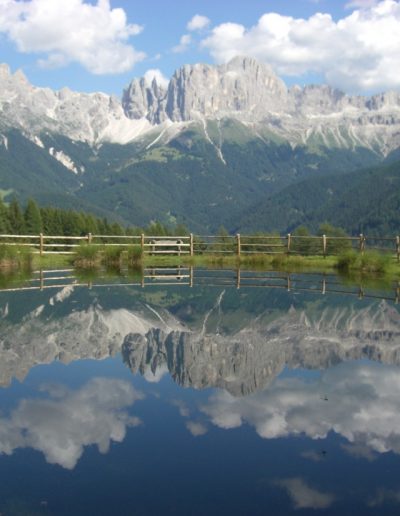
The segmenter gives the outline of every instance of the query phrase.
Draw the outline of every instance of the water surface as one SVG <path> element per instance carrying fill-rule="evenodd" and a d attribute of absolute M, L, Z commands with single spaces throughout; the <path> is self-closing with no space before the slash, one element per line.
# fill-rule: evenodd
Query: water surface
<path fill-rule="evenodd" d="M 85 286 L 60 271 L 40 289 L 40 277 L 21 286 L 30 289 L 0 292 L 0 512 L 5 515 L 23 514 L 70 515 L 238 514 L 316 514 L 387 515 L 400 513 L 399 455 L 400 451 L 400 317 L 394 289 L 370 290 L 342 284 L 332 277 L 290 275 L 274 274 L 244 273 L 237 285 L 237 271 L 180 273 L 181 277 L 165 272 L 144 278 L 90 279 Z"/>

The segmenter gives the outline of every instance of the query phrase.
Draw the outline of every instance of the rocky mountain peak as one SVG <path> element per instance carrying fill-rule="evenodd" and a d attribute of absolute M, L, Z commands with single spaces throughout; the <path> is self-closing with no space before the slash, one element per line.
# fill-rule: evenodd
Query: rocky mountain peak
<path fill-rule="evenodd" d="M 296 146 L 310 144 L 352 148 L 363 146 L 384 156 L 399 147 L 400 107 L 400 92 L 388 92 L 370 97 L 352 96 L 326 85 L 293 86 L 289 89 L 268 65 L 248 56 L 237 56 L 227 63 L 219 65 L 199 64 L 184 65 L 175 72 L 166 89 L 154 79 L 150 82 L 144 78 L 135 78 L 122 93 L 122 100 L 100 93 L 91 94 L 74 92 L 65 88 L 56 93 L 50 89 L 32 86 L 21 72 L 11 73 L 7 64 L 0 65 L 0 96 L 1 126 L 21 129 L 35 140 L 42 132 L 49 131 L 94 145 L 107 141 L 124 144 L 142 136 L 168 121 L 159 131 L 167 129 L 166 138 L 175 134 L 179 124 L 197 124 L 204 129 L 206 139 L 210 139 L 206 126 L 208 120 L 231 118 L 243 123 L 257 137 L 265 131 L 272 133 Z"/>
<path fill-rule="evenodd" d="M 157 80 L 154 78 L 150 85 L 144 77 L 139 79 L 135 78 L 123 92 L 122 99 L 122 106 L 127 117 L 131 119 L 137 119 L 146 118 L 153 123 L 159 123 L 164 120 L 163 114 L 162 103 L 166 95 L 166 91 L 162 86 L 158 84 Z"/>
<path fill-rule="evenodd" d="M 202 117 L 215 117 L 219 118 L 234 113 L 241 117 L 251 119 L 256 111 L 258 118 L 261 105 L 263 113 L 278 108 L 286 109 L 288 92 L 285 83 L 275 75 L 269 66 L 259 62 L 253 58 L 238 56 L 226 64 L 217 66 L 205 64 L 186 65 L 178 69 L 171 79 L 167 93 L 155 83 L 150 86 L 142 79 L 133 81 L 123 94 L 123 104 L 125 112 L 130 118 L 140 118 L 144 116 L 152 123 L 156 123 L 167 118 L 174 122 L 183 122 L 198 119 Z"/>

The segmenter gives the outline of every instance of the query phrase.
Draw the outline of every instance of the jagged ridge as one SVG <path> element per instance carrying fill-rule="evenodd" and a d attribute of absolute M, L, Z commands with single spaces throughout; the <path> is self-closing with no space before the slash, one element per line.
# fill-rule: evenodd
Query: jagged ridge
<path fill-rule="evenodd" d="M 340 148 L 367 147 L 385 156 L 400 146 L 400 93 L 389 92 L 371 97 L 351 96 L 325 85 L 287 88 L 284 82 L 274 74 L 269 66 L 247 57 L 237 57 L 226 64 L 216 66 L 204 64 L 186 65 L 175 72 L 166 90 L 154 80 L 149 85 L 144 78 L 135 80 L 123 91 L 122 100 L 100 93 L 87 94 L 72 92 L 66 88 L 58 92 L 31 86 L 21 72 L 11 75 L 7 65 L 0 65 L 0 109 L 3 126 L 20 128 L 37 138 L 43 130 L 59 133 L 72 139 L 98 144 L 104 141 L 124 143 L 132 141 L 157 128 L 161 131 L 176 133 L 176 127 L 189 125 L 195 121 L 215 120 L 234 118 L 251 128 L 256 137 L 261 127 L 295 144 L 308 144 Z"/>

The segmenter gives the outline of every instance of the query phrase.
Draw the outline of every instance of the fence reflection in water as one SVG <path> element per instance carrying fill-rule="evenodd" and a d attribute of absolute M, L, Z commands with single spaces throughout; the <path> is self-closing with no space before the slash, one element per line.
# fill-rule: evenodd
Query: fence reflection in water
<path fill-rule="evenodd" d="M 150 267 L 134 272 L 127 270 L 114 274 L 97 272 L 86 275 L 77 275 L 76 269 L 70 268 L 51 270 L 38 270 L 33 272 L 30 277 L 22 279 L 14 278 L 0 288 L 0 291 L 12 291 L 58 289 L 70 286 L 92 288 L 121 287 L 131 287 L 150 288 L 156 286 L 197 287 L 249 288 L 282 289 L 288 291 L 313 293 L 322 295 L 329 294 L 335 294 L 365 298 L 381 299 L 398 303 L 400 299 L 400 282 L 389 283 L 382 288 L 361 283 L 351 283 L 334 274 L 298 273 L 241 269 L 203 269 L 191 267 L 178 266 L 174 267 Z"/>

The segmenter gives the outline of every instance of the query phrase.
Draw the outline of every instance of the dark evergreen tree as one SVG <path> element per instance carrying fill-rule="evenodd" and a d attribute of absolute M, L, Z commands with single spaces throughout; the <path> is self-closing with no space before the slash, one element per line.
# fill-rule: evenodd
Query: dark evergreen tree
<path fill-rule="evenodd" d="M 42 223 L 42 219 L 39 207 L 33 199 L 29 199 L 24 213 L 25 230 L 27 234 L 37 235 L 42 232 L 43 227 Z"/>
<path fill-rule="evenodd" d="M 5 205 L 3 201 L 0 196 L 0 234 L 7 234 L 11 233 L 11 229 L 9 220 L 7 207 Z"/>
<path fill-rule="evenodd" d="M 10 228 L 13 234 L 23 234 L 25 230 L 25 226 L 23 214 L 21 210 L 20 206 L 16 198 L 14 196 L 9 206 L 8 213 L 9 218 Z"/>
<path fill-rule="evenodd" d="M 111 224 L 110 230 L 112 235 L 125 235 L 125 232 L 121 225 L 115 222 L 116 223 Z"/>

